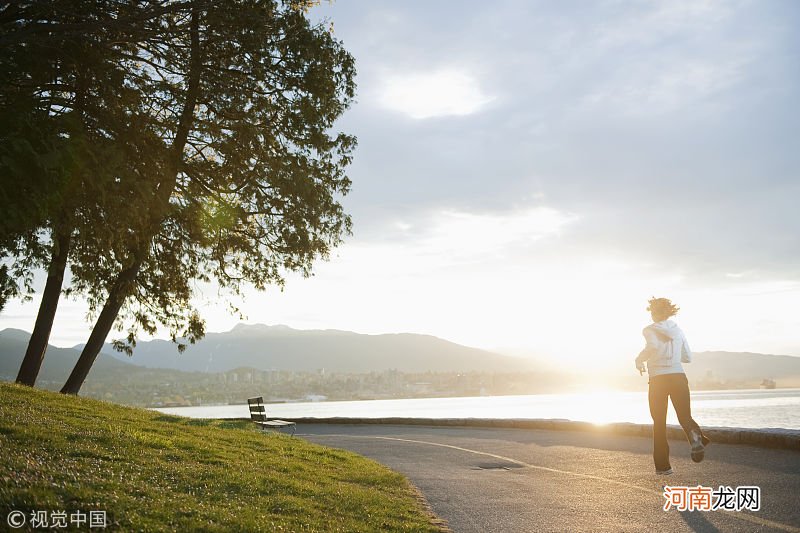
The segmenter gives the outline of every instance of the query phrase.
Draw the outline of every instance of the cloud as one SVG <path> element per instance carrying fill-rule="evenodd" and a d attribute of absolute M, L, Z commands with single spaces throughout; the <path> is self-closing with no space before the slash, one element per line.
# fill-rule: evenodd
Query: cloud
<path fill-rule="evenodd" d="M 710 33 L 735 14 L 738 2 L 734 3 L 728 0 L 666 0 L 654 2 L 641 3 L 623 2 L 611 2 L 621 9 L 615 10 L 606 10 L 606 13 L 613 12 L 615 16 L 604 16 L 596 32 L 597 45 L 611 48 L 623 46 L 648 46 L 668 39 L 685 41 L 688 37 Z"/>
<path fill-rule="evenodd" d="M 369 239 L 355 242 L 342 248 L 342 256 L 353 263 L 344 270 L 359 269 L 358 262 L 363 261 L 368 271 L 390 273 L 389 278 L 413 276 L 435 271 L 458 269 L 463 266 L 472 267 L 479 264 L 495 264 L 541 252 L 563 237 L 580 218 L 577 214 L 564 212 L 547 206 L 532 206 L 505 212 L 488 212 L 480 213 L 446 209 L 436 210 L 423 215 L 415 213 L 410 219 L 387 222 L 387 234 L 380 240 Z M 322 269 L 328 269 L 329 265 L 322 265 Z"/>
<path fill-rule="evenodd" d="M 548 238 L 557 238 L 568 226 L 580 217 L 549 207 L 534 207 L 509 212 L 495 213 L 475 213 L 444 210 L 437 214 L 431 230 L 419 237 L 420 249 L 426 252 L 434 252 L 451 260 L 460 258 L 470 261 L 482 260 L 506 256 L 527 249 Z"/>
<path fill-rule="evenodd" d="M 586 95 L 583 100 L 589 105 L 607 110 L 611 109 L 632 115 L 666 115 L 681 109 L 686 106 L 712 97 L 716 94 L 729 88 L 744 78 L 746 61 L 737 59 L 721 63 L 708 61 L 693 61 L 682 58 L 663 64 L 649 63 L 633 67 L 629 65 Z"/>
<path fill-rule="evenodd" d="M 483 92 L 474 76 L 464 71 L 450 68 L 426 72 L 391 73 L 385 74 L 379 84 L 377 100 L 380 106 L 389 110 L 402 113 L 414 119 L 424 119 L 447 116 L 464 116 L 478 112 L 494 99 Z"/>

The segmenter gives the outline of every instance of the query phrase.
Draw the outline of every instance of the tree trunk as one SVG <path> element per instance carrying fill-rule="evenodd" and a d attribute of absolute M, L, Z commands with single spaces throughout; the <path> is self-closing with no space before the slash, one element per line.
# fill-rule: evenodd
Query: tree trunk
<path fill-rule="evenodd" d="M 28 346 L 17 377 L 15 382 L 33 387 L 34 386 L 44 358 L 60 297 L 71 241 L 71 231 L 58 231 L 53 229 L 53 249 L 46 283 L 33 331 L 29 340 Z"/>
<path fill-rule="evenodd" d="M 89 373 L 104 343 L 129 292 L 130 286 L 136 280 L 142 261 L 137 259 L 134 264 L 121 272 L 112 288 L 87 342 L 83 349 L 79 358 L 69 377 L 60 392 L 66 394 L 77 394 Z"/>
<path fill-rule="evenodd" d="M 146 255 L 149 239 L 143 239 L 139 249 L 134 252 L 135 261 L 131 266 L 122 271 L 116 280 L 101 313 L 96 322 L 89 339 L 65 385 L 61 388 L 61 393 L 77 395 L 105 341 L 121 308 L 130 292 L 131 285 L 135 282 Z M 194 109 L 198 98 L 202 67 L 199 26 L 199 14 L 197 6 L 193 6 L 190 24 L 191 53 L 186 100 L 182 110 L 172 147 L 172 160 L 168 174 L 158 187 L 158 197 L 161 208 L 167 208 L 175 186 L 183 159 L 183 154 L 194 117 Z M 159 231 L 162 220 L 154 220 L 150 239 Z"/>

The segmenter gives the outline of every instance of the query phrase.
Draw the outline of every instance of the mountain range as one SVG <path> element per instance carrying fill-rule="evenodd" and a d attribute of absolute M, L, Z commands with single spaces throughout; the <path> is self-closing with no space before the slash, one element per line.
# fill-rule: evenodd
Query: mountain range
<path fill-rule="evenodd" d="M 368 335 L 336 330 L 298 330 L 285 326 L 248 325 L 240 324 L 228 332 L 208 334 L 203 340 L 193 345 L 188 345 L 184 353 L 177 353 L 176 345 L 168 341 L 156 340 L 138 343 L 133 356 L 129 358 L 107 346 L 105 351 L 120 360 L 151 368 L 168 368 L 188 371 L 221 372 L 240 367 L 249 367 L 261 370 L 315 371 L 322 369 L 329 371 L 351 373 L 378 372 L 388 370 L 407 372 L 493 371 L 506 372 L 530 370 L 535 363 L 526 359 L 507 356 L 454 343 L 432 336 L 406 333 L 394 334 Z"/>
<path fill-rule="evenodd" d="M 242 367 L 265 371 L 272 371 L 364 373 L 394 370 L 407 373 L 440 372 L 485 372 L 489 373 L 544 372 L 545 368 L 534 360 L 518 358 L 460 345 L 430 335 L 406 334 L 367 335 L 337 330 L 298 330 L 283 326 L 249 325 L 240 324 L 228 332 L 207 334 L 206 338 L 179 354 L 174 344 L 163 340 L 139 342 L 132 357 L 116 352 L 108 345 L 98 358 L 91 372 L 89 381 L 111 381 L 144 373 L 151 375 L 159 369 L 168 369 L 173 373 L 223 373 Z M 800 357 L 732 352 L 701 352 L 695 354 L 694 362 L 686 367 L 687 375 L 694 381 L 758 386 L 762 379 L 774 379 L 782 386 L 800 386 Z M 22 330 L 7 329 L 0 332 L 0 379 L 12 380 L 16 375 L 30 335 Z M 80 346 L 71 349 L 49 346 L 40 375 L 41 382 L 63 382 L 79 356 Z"/>

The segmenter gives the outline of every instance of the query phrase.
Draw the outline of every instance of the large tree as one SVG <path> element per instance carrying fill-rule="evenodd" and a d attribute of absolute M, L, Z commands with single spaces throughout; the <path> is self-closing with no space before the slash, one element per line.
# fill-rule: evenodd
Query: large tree
<path fill-rule="evenodd" d="M 154 115 L 162 120 L 162 136 L 169 140 L 169 151 L 154 190 L 155 201 L 148 206 L 147 220 L 126 248 L 115 252 L 116 274 L 108 284 L 98 284 L 91 269 L 76 269 L 76 286 L 90 294 L 97 304 L 106 297 L 91 335 L 62 392 L 77 393 L 121 311 L 133 321 L 132 339 L 137 325 L 151 332 L 157 322 L 173 325 L 173 338 L 181 325 L 191 340 L 203 335 L 202 322 L 189 306 L 192 279 L 214 280 L 224 288 L 236 291 L 246 282 L 260 289 L 270 283 L 281 283 L 286 271 L 309 273 L 313 260 L 327 255 L 349 229 L 350 223 L 337 198 L 348 191 L 350 182 L 344 173 L 356 141 L 350 135 L 330 133 L 335 121 L 348 106 L 354 94 L 354 61 L 325 25 L 312 25 L 297 2 L 251 1 L 197 5 L 188 17 L 172 19 L 179 29 L 171 41 L 142 47 L 135 60 L 144 63 L 154 90 L 148 90 Z"/>
<path fill-rule="evenodd" d="M 125 67 L 124 57 L 137 47 L 136 42 L 161 32 L 159 18 L 165 16 L 165 7 L 156 3 L 133 3 L 108 0 L 88 4 L 74 0 L 38 1 L 0 3 L 0 24 L 2 28 L 0 68 L 0 110 L 5 122 L 0 163 L 0 200 L 8 215 L 0 229 L 0 252 L 15 259 L 0 271 L 0 294 L 3 298 L 20 294 L 20 280 L 29 291 L 32 270 L 42 265 L 48 273 L 35 326 L 16 381 L 33 386 L 41 365 L 60 296 L 67 263 L 76 239 L 99 258 L 121 229 L 133 229 L 130 223 L 119 229 L 117 214 L 145 195 L 152 172 L 141 172 L 144 167 L 137 153 L 148 146 L 152 160 L 157 160 L 160 138 L 150 127 L 142 108 L 140 90 L 133 81 L 137 72 Z M 170 4 L 169 11 L 180 8 L 180 2 Z M 110 239 L 97 241 L 99 235 Z"/>
<path fill-rule="evenodd" d="M 21 190 L 26 174 L 10 180 L 12 193 L 1 199 L 11 208 L 20 207 L 20 198 L 38 198 L 36 210 L 19 209 L 21 222 L 0 233 L 0 247 L 17 260 L 10 271 L 4 266 L 0 274 L 0 296 L 18 291 L 14 278 L 29 280 L 32 268 L 43 263 L 49 274 L 37 322 L 19 377 L 33 385 L 47 343 L 68 259 L 72 273 L 71 291 L 86 295 L 99 316 L 86 347 L 63 391 L 77 392 L 113 324 L 130 324 L 129 341 L 139 328 L 152 333 L 158 323 L 167 325 L 176 341 L 179 334 L 190 341 L 203 336 L 203 322 L 190 305 L 192 280 L 216 280 L 221 287 L 237 291 L 244 281 L 262 289 L 267 283 L 281 283 L 286 270 L 309 272 L 313 259 L 326 255 L 351 225 L 335 197 L 348 191 L 349 182 L 343 172 L 356 141 L 350 136 L 328 132 L 353 97 L 354 61 L 323 25 L 312 26 L 303 14 L 310 1 L 181 2 L 97 2 L 90 6 L 74 1 L 39 2 L 0 3 L 0 24 L 5 24 L 0 46 L 6 51 L 9 86 L 28 99 L 37 113 L 17 113 L 26 121 L 36 115 L 48 141 L 37 143 L 33 160 L 46 171 L 35 174 L 45 181 Z M 28 139 L 12 132 L 12 140 Z"/>

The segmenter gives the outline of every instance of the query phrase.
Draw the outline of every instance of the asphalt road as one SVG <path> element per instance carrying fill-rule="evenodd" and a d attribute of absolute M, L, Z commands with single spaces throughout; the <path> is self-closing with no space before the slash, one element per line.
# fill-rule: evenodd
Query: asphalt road
<path fill-rule="evenodd" d="M 698 465 L 690 461 L 688 443 L 670 441 L 674 475 L 665 477 L 654 475 L 649 438 L 566 431 L 366 425 L 302 424 L 297 436 L 323 445 L 350 450 L 373 459 L 407 476 L 423 493 L 435 513 L 457 533 L 484 532 L 646 531 L 661 532 L 763 532 L 800 531 L 800 452 L 739 445 L 712 444 L 707 450 L 706 460 Z M 693 487 L 760 486 L 760 511 L 664 511 L 664 485 Z"/>

